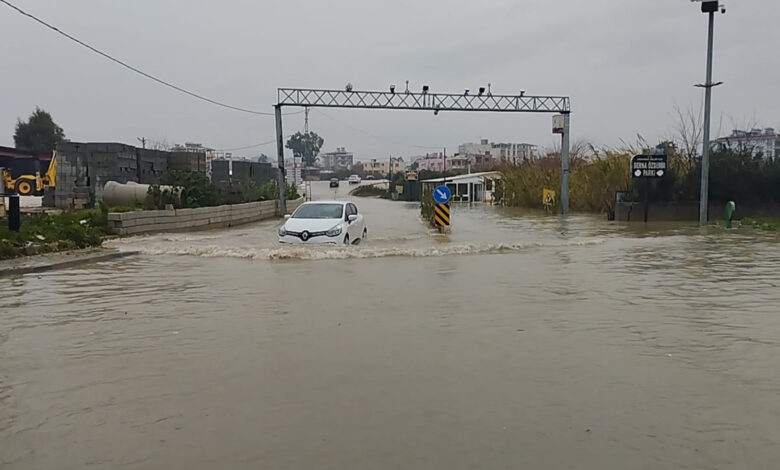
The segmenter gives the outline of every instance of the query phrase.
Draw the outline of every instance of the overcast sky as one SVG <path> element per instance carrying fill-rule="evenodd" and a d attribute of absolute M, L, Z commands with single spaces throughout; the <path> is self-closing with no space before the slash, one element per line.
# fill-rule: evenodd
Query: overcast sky
<path fill-rule="evenodd" d="M 459 92 L 492 82 L 493 93 L 569 95 L 572 99 L 572 138 L 585 138 L 602 145 L 618 145 L 621 139 L 633 142 L 639 132 L 652 142 L 669 134 L 673 126 L 673 104 L 698 106 L 704 94 L 692 84 L 705 81 L 706 16 L 687 0 L 392 0 L 186 0 L 9 0 L 61 29 L 147 72 L 203 95 L 237 106 L 271 111 L 278 87 L 342 88 L 349 81 L 358 89 L 386 89 L 393 83 L 401 89 L 407 79 L 415 90 L 428 83 L 433 91 Z M 274 117 L 255 116 L 215 107 L 161 86 L 109 62 L 0 4 L 0 56 L 2 60 L 0 114 L 0 145 L 13 146 L 13 128 L 18 117 L 27 117 L 37 105 L 51 112 L 71 140 L 136 143 L 137 136 L 170 143 L 199 142 L 218 149 L 241 147 L 274 139 Z M 441 113 L 336 109 L 310 112 L 310 128 L 325 137 L 324 151 L 346 146 L 360 159 L 425 154 L 423 147 L 445 147 L 452 154 L 460 143 L 485 139 L 552 146 L 551 116 L 544 114 Z M 732 0 L 716 19 L 715 78 L 726 83 L 714 91 L 713 132 L 729 133 L 733 121 L 780 127 L 780 59 L 780 2 L 773 0 Z M 285 117 L 285 134 L 303 129 L 303 116 Z M 275 153 L 274 144 L 236 153 L 247 156 Z"/>

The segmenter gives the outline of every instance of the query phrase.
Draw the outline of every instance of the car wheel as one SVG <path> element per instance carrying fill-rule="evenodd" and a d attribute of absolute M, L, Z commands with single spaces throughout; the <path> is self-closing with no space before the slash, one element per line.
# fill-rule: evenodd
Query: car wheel
<path fill-rule="evenodd" d="M 19 180 L 16 185 L 16 189 L 17 193 L 24 196 L 32 194 L 33 190 L 33 185 L 31 181 L 27 180 Z"/>
<path fill-rule="evenodd" d="M 349 235 L 346 235 L 344 239 L 344 245 L 349 245 L 350 239 L 349 240 Z"/>

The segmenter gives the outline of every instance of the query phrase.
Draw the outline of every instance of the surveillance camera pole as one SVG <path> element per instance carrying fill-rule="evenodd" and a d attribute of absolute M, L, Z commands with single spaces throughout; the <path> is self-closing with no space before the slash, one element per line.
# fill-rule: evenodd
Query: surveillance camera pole
<path fill-rule="evenodd" d="M 709 11 L 707 66 L 706 81 L 703 87 L 705 90 L 705 101 L 703 139 L 703 146 L 701 180 L 700 208 L 699 221 L 699 226 L 706 226 L 708 222 L 708 206 L 710 151 L 711 106 L 712 87 L 719 85 L 712 83 L 713 45 L 715 11 Z"/>

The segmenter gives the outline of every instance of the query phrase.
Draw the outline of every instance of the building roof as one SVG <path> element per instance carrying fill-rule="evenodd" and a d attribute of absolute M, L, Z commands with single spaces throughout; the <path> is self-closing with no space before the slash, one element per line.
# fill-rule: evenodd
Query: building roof
<path fill-rule="evenodd" d="M 51 154 L 38 154 L 25 150 L 8 147 L 0 146 L 0 156 L 8 157 L 26 159 L 51 160 L 52 157 Z"/>
<path fill-rule="evenodd" d="M 446 178 L 447 183 L 465 182 L 471 179 L 477 180 L 482 179 L 487 177 L 489 178 L 500 177 L 500 173 L 496 171 L 490 172 L 472 173 L 454 176 Z M 436 178 L 436 179 L 423 180 L 422 183 L 445 183 L 445 178 Z"/>

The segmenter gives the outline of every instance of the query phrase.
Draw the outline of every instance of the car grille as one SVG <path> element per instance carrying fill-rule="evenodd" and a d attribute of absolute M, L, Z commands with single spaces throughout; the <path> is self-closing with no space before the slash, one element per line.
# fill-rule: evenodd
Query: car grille
<path fill-rule="evenodd" d="M 299 232 L 287 231 L 286 234 L 288 236 L 292 236 L 300 239 L 306 241 L 316 237 L 325 236 L 327 233 L 327 231 L 312 232 L 308 232 L 308 236 L 306 240 L 304 240 L 303 236 L 303 232 Z"/>

